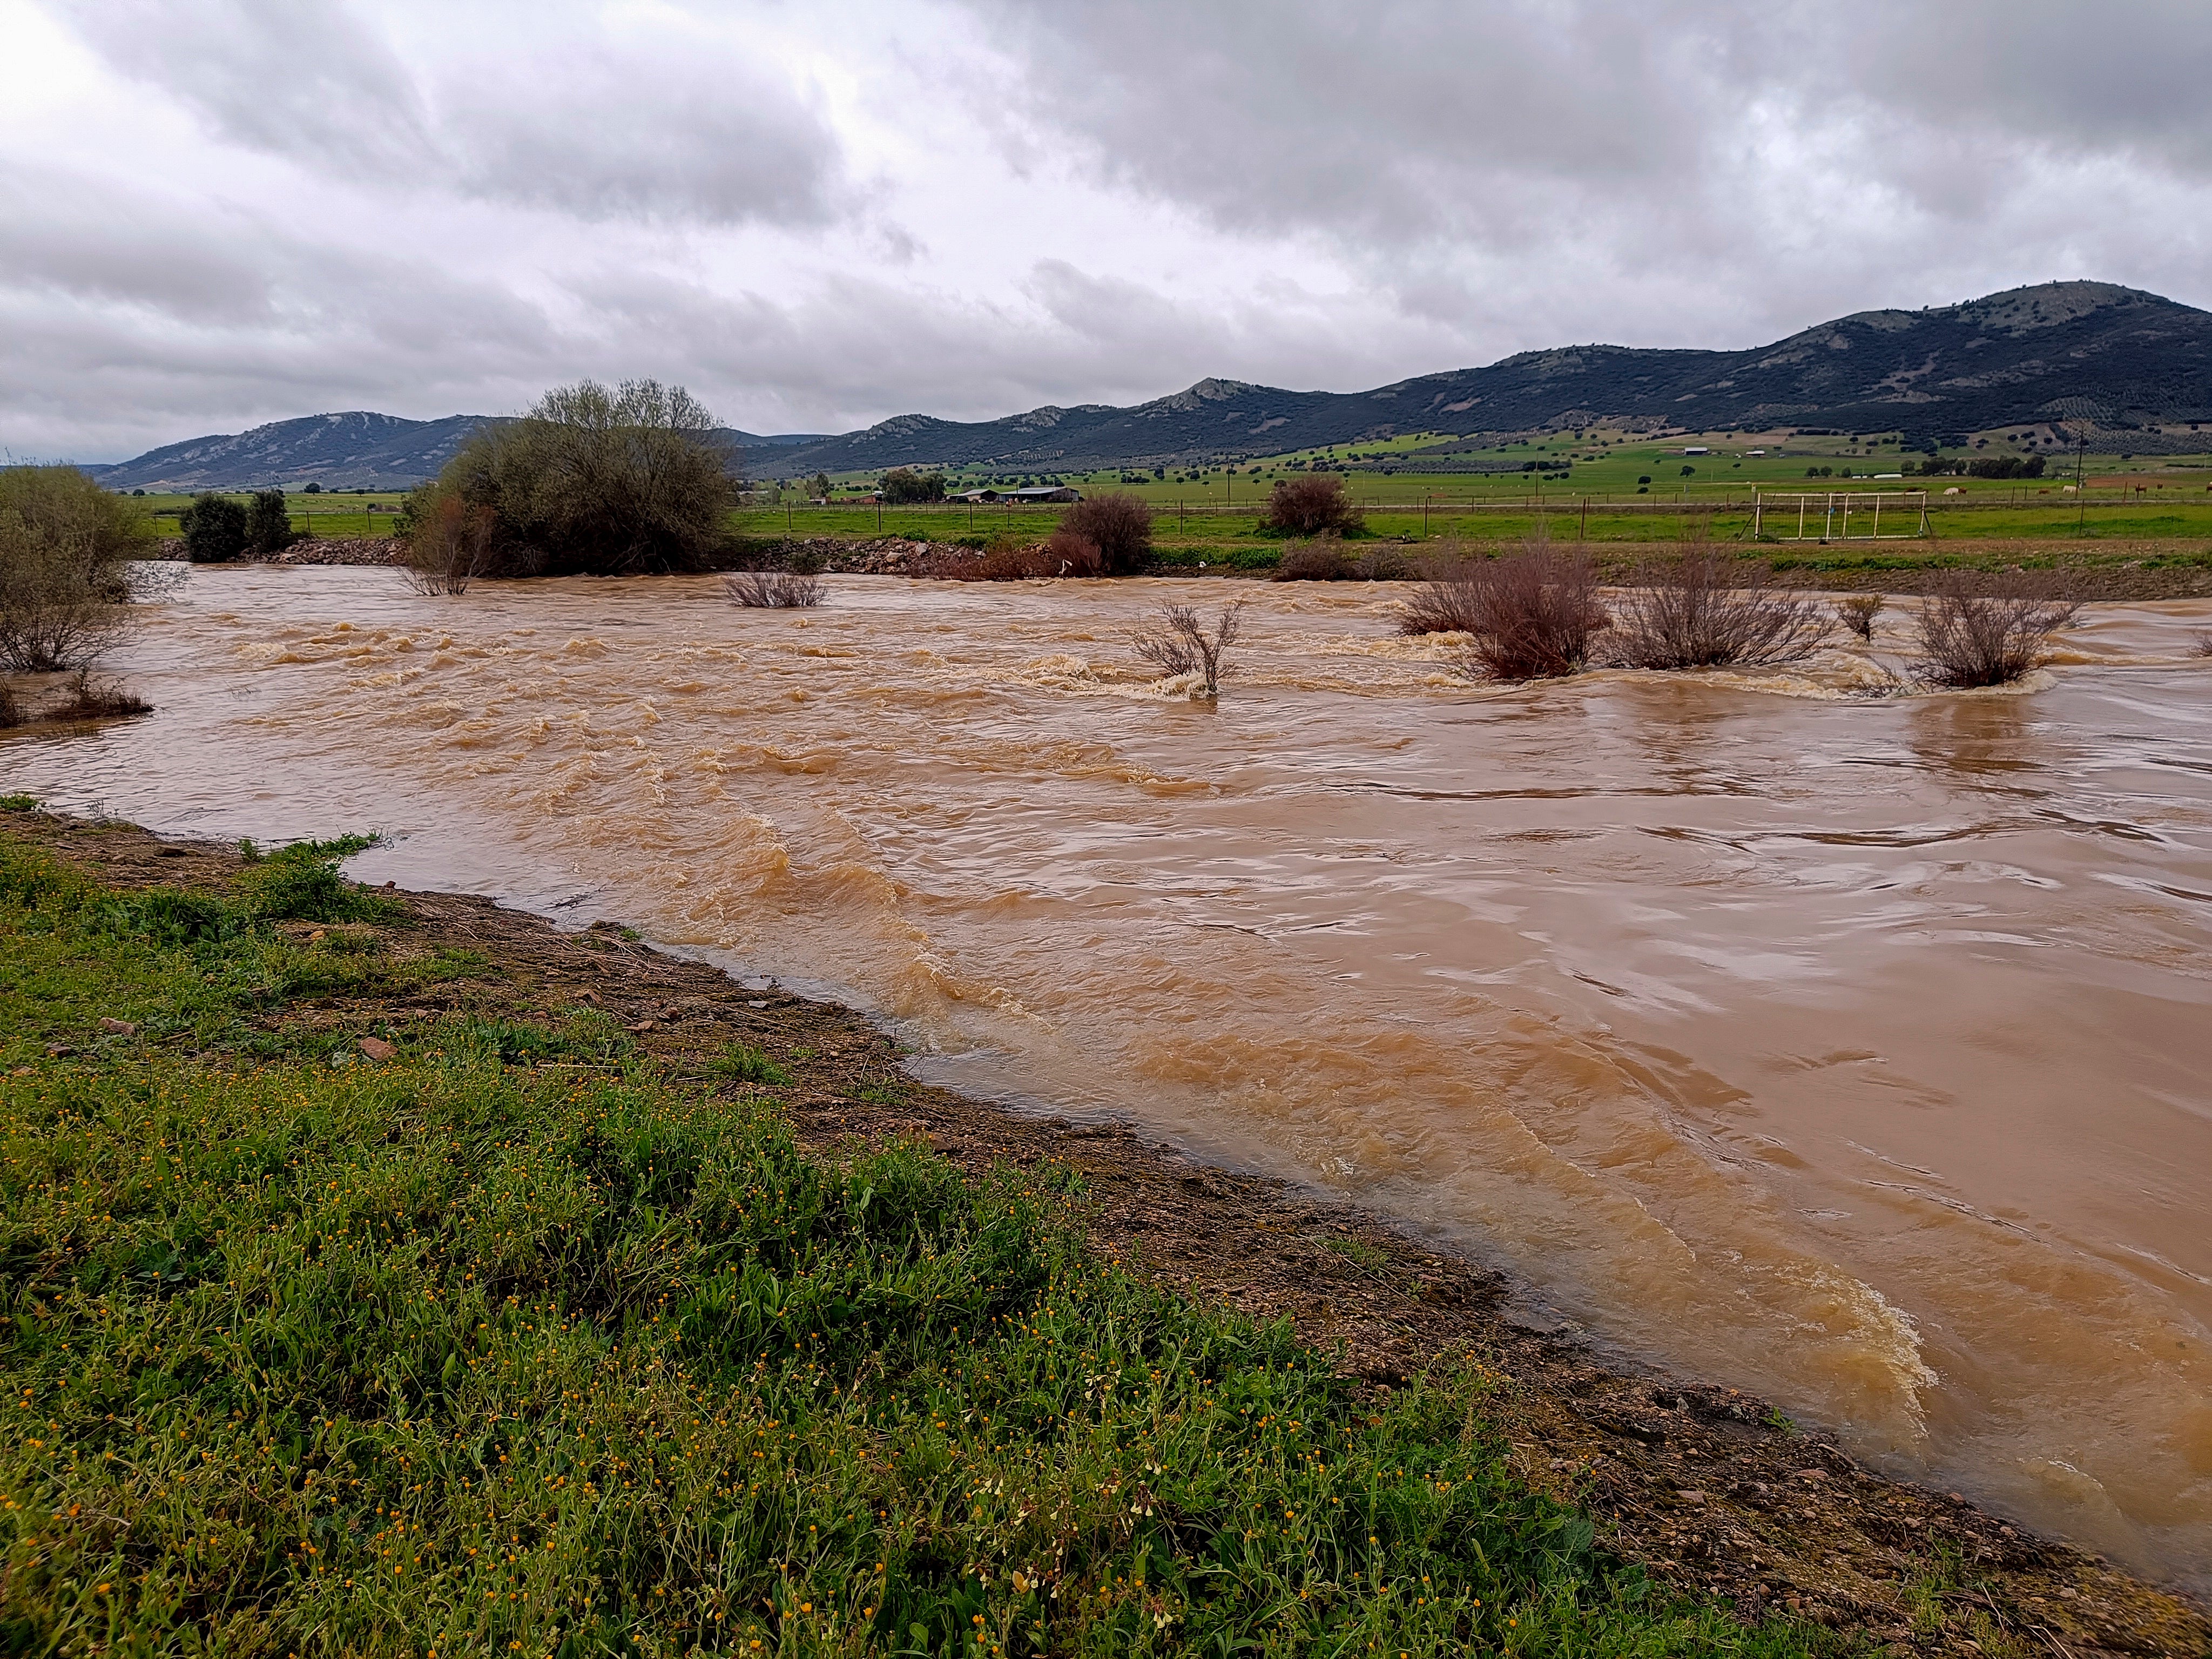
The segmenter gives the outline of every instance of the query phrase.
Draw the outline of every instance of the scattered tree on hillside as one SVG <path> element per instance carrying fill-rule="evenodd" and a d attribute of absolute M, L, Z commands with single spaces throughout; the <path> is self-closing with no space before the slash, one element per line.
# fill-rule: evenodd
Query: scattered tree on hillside
<path fill-rule="evenodd" d="M 819 471 L 808 481 L 806 488 L 810 495 L 817 499 L 826 499 L 831 492 L 831 482 L 825 471 Z"/>

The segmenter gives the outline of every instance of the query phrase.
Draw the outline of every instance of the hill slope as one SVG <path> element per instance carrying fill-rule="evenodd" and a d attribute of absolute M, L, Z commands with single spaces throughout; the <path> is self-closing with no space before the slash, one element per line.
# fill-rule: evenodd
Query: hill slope
<path fill-rule="evenodd" d="M 404 489 L 436 474 L 471 434 L 492 416 L 456 416 L 432 421 L 413 421 L 378 413 L 350 410 L 270 423 L 238 434 L 215 434 L 164 447 L 112 467 L 90 469 L 111 489 L 234 489 L 269 485 L 297 486 L 317 482 L 327 488 Z M 820 442 L 823 434 L 763 436 L 725 429 L 718 435 L 736 447 L 778 453 L 796 445 Z"/>
<path fill-rule="evenodd" d="M 726 434 L 757 474 L 868 471 L 894 465 L 984 465 L 1022 472 L 1241 458 L 1417 433 L 1456 434 L 1432 448 L 1431 459 L 1508 434 L 1613 423 L 1704 431 L 1814 426 L 1936 438 L 2010 425 L 2083 421 L 2142 453 L 2205 448 L 2212 440 L 2149 428 L 2212 422 L 2212 313 L 2118 285 L 2075 281 L 2014 289 L 1951 307 L 1855 313 L 1751 350 L 1651 349 L 1596 344 L 1522 353 L 1489 366 L 1421 376 L 1358 393 L 1298 392 L 1214 378 L 1139 406 L 1048 406 L 989 422 L 960 422 L 907 414 L 844 435 Z M 180 489 L 322 482 L 327 486 L 401 486 L 433 474 L 483 417 L 458 416 L 428 422 L 353 412 L 315 416 L 167 447 L 102 472 L 110 486 Z"/>

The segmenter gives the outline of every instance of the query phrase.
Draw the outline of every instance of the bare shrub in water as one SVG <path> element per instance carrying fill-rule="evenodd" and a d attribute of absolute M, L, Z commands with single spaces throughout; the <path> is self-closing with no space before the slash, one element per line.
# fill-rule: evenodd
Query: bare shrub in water
<path fill-rule="evenodd" d="M 740 606 L 749 608 L 810 608 L 821 604 L 824 586 L 817 574 L 787 570 L 783 572 L 742 572 L 725 578 L 725 594 Z"/>
<path fill-rule="evenodd" d="M 2212 632 L 2203 632 L 2196 635 L 2194 644 L 2195 654 L 2212 659 Z"/>
<path fill-rule="evenodd" d="M 21 704 L 10 688 L 0 684 L 0 729 L 12 728 L 24 723 L 24 714 Z"/>
<path fill-rule="evenodd" d="M 1594 642 L 1609 623 L 1599 599 L 1596 571 L 1585 556 L 1561 553 L 1534 541 L 1511 556 L 1486 559 L 1447 556 L 1430 562 L 1423 586 L 1407 603 L 1399 626 L 1407 634 L 1457 633 L 1469 637 L 1462 665 L 1472 674 L 1499 680 L 1516 681 L 1571 674 L 1587 666 Z"/>
<path fill-rule="evenodd" d="M 142 507 L 130 499 L 105 490 L 73 466 L 0 469 L 0 666 L 22 672 L 47 672 L 79 667 L 94 661 L 130 634 L 137 618 L 130 602 L 140 583 L 131 562 L 146 550 L 153 535 Z"/>
<path fill-rule="evenodd" d="M 1133 641 L 1139 657 L 1161 669 L 1164 678 L 1192 675 L 1201 676 L 1204 696 L 1218 697 L 1219 676 L 1224 653 L 1240 637 L 1242 616 L 1246 602 L 1240 600 L 1224 607 L 1211 635 L 1199 620 L 1194 606 L 1170 604 L 1162 606 L 1162 629 L 1136 635 Z"/>
<path fill-rule="evenodd" d="M 1709 549 L 1693 546 L 1672 564 L 1645 566 L 1618 605 L 1610 648 L 1614 659 L 1630 667 L 1672 670 L 1724 666 L 1772 666 L 1802 659 L 1820 647 L 1832 629 L 1833 621 L 1814 596 L 1778 588 L 1765 568 L 1741 566 Z"/>
<path fill-rule="evenodd" d="M 1356 572 L 1338 537 L 1326 534 L 1312 541 L 1294 543 L 1285 549 L 1270 580 L 1277 581 L 1333 581 L 1353 579 Z"/>
<path fill-rule="evenodd" d="M 112 681 L 94 681 L 88 668 L 79 670 L 64 685 L 63 701 L 51 711 L 51 718 L 67 720 L 88 720 L 114 718 L 147 714 L 152 711 L 152 705 Z"/>
<path fill-rule="evenodd" d="M 496 527 L 495 514 L 487 507 L 469 505 L 457 495 L 447 494 L 433 498 L 409 532 L 406 562 L 402 568 L 410 586 L 424 594 L 460 596 L 489 563 Z"/>
<path fill-rule="evenodd" d="M 1916 624 L 1919 654 L 1910 666 L 1923 684 L 1957 690 L 2008 684 L 2022 678 L 2043 659 L 2051 636 L 2078 618 L 2080 600 L 2052 591 L 2052 579 L 2019 573 L 1955 571 L 1942 574 L 1922 604 Z"/>
<path fill-rule="evenodd" d="M 1836 601 L 1834 608 L 1838 621 L 1863 641 L 1871 641 L 1874 621 L 1885 605 L 1887 597 L 1879 593 L 1848 596 Z"/>

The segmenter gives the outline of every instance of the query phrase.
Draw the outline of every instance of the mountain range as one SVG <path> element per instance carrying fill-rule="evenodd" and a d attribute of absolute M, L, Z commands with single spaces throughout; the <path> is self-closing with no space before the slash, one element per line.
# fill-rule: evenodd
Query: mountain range
<path fill-rule="evenodd" d="M 2006 427 L 2073 422 L 2136 453 L 2186 453 L 2212 447 L 2198 427 L 2212 425 L 2212 313 L 2115 284 L 2069 281 L 2017 289 L 1944 307 L 1860 312 L 1746 351 L 1577 345 L 1517 354 L 1489 366 L 1420 376 L 1360 392 L 1298 392 L 1214 378 L 1140 405 L 1047 406 L 994 421 L 966 422 L 905 414 L 848 434 L 720 433 L 752 476 L 787 477 L 904 466 L 974 465 L 1025 473 L 1224 461 L 1418 434 L 1435 439 L 1394 463 L 1443 471 L 1466 463 L 1453 457 L 1514 437 L 1597 425 L 1699 433 L 1814 428 L 1940 441 Z M 456 416 L 427 422 L 357 412 L 316 416 L 168 446 L 97 472 L 110 487 L 179 489 L 263 485 L 394 488 L 431 476 L 486 416 Z"/>

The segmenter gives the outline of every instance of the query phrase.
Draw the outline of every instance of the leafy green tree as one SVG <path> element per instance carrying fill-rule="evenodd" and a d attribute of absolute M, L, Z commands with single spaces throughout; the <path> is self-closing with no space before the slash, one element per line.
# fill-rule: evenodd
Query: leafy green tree
<path fill-rule="evenodd" d="M 831 492 L 831 483 L 826 472 L 818 471 L 807 483 L 808 493 L 813 497 L 819 499 L 826 499 Z"/>
<path fill-rule="evenodd" d="M 286 497 L 281 489 L 254 492 L 246 512 L 246 548 L 255 557 L 272 557 L 303 537 L 293 530 Z"/>
<path fill-rule="evenodd" d="M 945 494 L 945 482 L 942 473 L 919 473 L 908 468 L 901 467 L 890 470 L 883 477 L 880 486 L 884 500 L 890 504 L 907 504 L 942 501 Z"/>
<path fill-rule="evenodd" d="M 179 515 L 179 527 L 188 559 L 194 563 L 226 562 L 238 558 L 246 550 L 249 536 L 247 510 L 235 501 L 212 492 L 203 492 Z"/>
<path fill-rule="evenodd" d="M 0 666 L 28 672 L 84 667 L 125 635 L 132 625 L 131 562 L 148 550 L 153 532 L 142 504 L 107 491 L 73 466 L 0 468 Z"/>
<path fill-rule="evenodd" d="M 480 428 L 430 486 L 411 495 L 401 529 L 438 522 L 432 509 L 447 495 L 490 514 L 489 543 L 476 574 L 489 577 L 575 574 L 626 574 L 702 568 L 726 533 L 726 514 L 736 498 L 730 471 L 735 458 L 716 438 L 714 416 L 684 388 L 636 380 L 611 389 L 590 380 L 550 391 L 526 416 Z"/>

